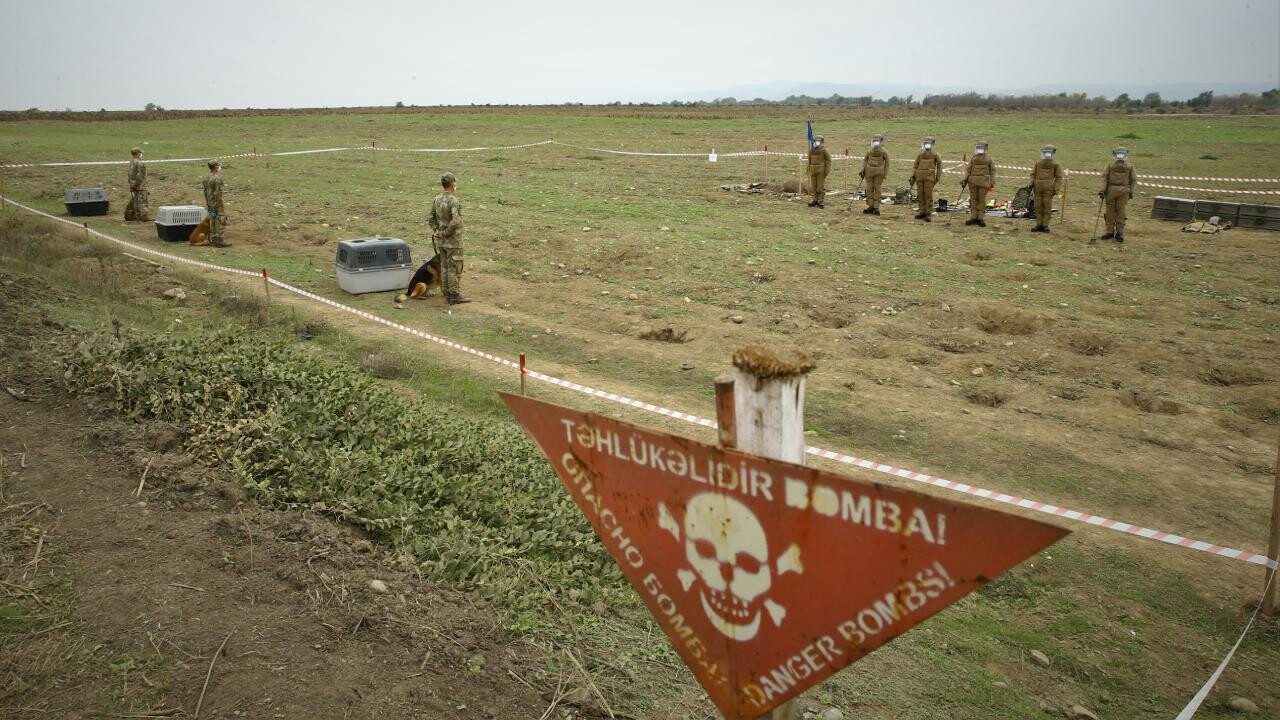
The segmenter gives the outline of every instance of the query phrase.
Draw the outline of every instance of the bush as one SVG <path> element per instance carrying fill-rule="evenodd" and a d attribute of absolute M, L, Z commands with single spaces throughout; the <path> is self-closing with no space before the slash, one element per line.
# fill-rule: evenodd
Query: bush
<path fill-rule="evenodd" d="M 308 507 L 359 525 L 415 556 L 426 575 L 473 590 L 517 612 L 544 607 L 544 586 L 573 594 L 581 603 L 620 601 L 618 592 L 630 593 L 625 580 L 538 449 L 515 422 L 461 417 L 448 404 L 399 397 L 354 367 L 326 363 L 289 348 L 227 333 L 181 338 L 125 334 L 119 339 L 106 332 L 91 335 L 63 353 L 65 382 L 74 390 L 102 393 L 124 414 L 133 420 L 169 422 L 186 429 L 185 449 L 203 463 L 222 465 L 248 490 L 275 504 Z"/>

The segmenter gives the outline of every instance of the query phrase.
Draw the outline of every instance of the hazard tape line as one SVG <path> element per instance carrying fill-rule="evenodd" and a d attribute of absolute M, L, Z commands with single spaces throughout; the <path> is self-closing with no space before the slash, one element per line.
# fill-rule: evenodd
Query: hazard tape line
<path fill-rule="evenodd" d="M 1022 508 L 1036 511 L 1181 547 L 1277 569 L 1277 562 L 1259 554 L 1188 538 L 1178 535 L 972 486 L 858 457 L 810 446 L 805 449 L 806 453 L 834 461 Z M 268 277 L 268 282 L 283 289 L 362 318 L 507 367 L 519 369 L 519 363 L 400 324 Z M 709 428 L 718 427 L 714 420 L 634 399 L 527 369 L 525 375 L 559 387 Z M 70 220 L 53 215 L 1 196 L 4 200 L 18 208 L 72 227 L 81 228 L 92 235 L 138 251 L 192 266 L 206 268 L 243 276 L 260 276 L 259 272 L 214 264 L 164 252 L 145 246 L 119 239 Z"/>
<path fill-rule="evenodd" d="M 1230 662 L 1254 623 L 1265 598 L 1275 580 L 1277 573 L 1273 572 L 1269 576 L 1262 596 L 1236 642 L 1211 675 L 1174 720 L 1191 720 L 1199 709 L 1210 692 Z"/>
<path fill-rule="evenodd" d="M 16 164 L 0 163 L 0 168 L 62 167 L 128 165 L 132 160 L 111 160 L 107 161 L 85 161 L 30 163 L 20 163 Z M 252 158 L 257 157 L 277 157 L 340 152 L 354 150 L 360 148 L 342 147 L 340 148 L 331 148 L 265 153 L 252 152 L 229 155 L 216 156 L 219 159 Z M 208 161 L 215 158 L 214 156 L 202 157 L 172 158 L 145 161 L 146 165 Z"/>
<path fill-rule="evenodd" d="M 445 153 L 504 150 L 524 149 L 553 144 L 553 139 L 520 145 L 475 147 L 467 148 L 397 148 L 372 145 L 367 148 L 377 152 L 399 152 L 422 153 Z"/>

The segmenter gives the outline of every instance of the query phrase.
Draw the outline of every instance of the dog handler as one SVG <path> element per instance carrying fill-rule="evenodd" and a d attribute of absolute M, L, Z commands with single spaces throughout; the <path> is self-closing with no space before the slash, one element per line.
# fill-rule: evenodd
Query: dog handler
<path fill-rule="evenodd" d="M 443 291 L 448 305 L 461 304 L 471 302 L 468 298 L 461 295 L 460 278 L 463 271 L 463 229 L 462 206 L 455 193 L 457 181 L 453 173 L 449 172 L 440 177 L 443 191 L 434 198 L 429 224 L 433 231 L 433 238 L 437 240 L 439 247 Z"/>

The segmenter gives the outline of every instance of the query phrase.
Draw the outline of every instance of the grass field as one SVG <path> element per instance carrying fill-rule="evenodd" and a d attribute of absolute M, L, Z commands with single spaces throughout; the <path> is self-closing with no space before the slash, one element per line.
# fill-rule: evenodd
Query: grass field
<path fill-rule="evenodd" d="M 437 154 L 367 153 L 229 160 L 225 166 L 231 248 L 216 261 L 252 269 L 507 357 L 525 351 L 536 369 L 704 415 L 710 414 L 711 379 L 726 369 L 733 348 L 756 341 L 793 345 L 814 353 L 820 367 L 810 376 L 809 427 L 816 444 L 1018 495 L 1254 551 L 1265 546 L 1280 399 L 1276 389 L 1280 331 L 1280 234 L 1236 229 L 1205 239 L 1149 217 L 1150 191 L 1130 203 L 1129 243 L 1087 245 L 1097 206 L 1095 177 L 1073 177 L 1063 220 L 1049 237 L 1028 233 L 1028 220 L 994 220 L 983 230 L 941 214 L 927 227 L 896 206 L 873 220 L 834 198 L 822 212 L 783 198 L 722 192 L 718 185 L 764 179 L 761 159 L 642 158 L 545 145 L 534 149 Z M 1108 718 L 1172 718 L 1230 646 L 1262 584 L 1258 567 L 1085 527 L 1072 537 L 823 686 L 813 696 L 872 718 L 1025 718 L 1077 702 Z M 341 146 L 450 147 L 521 144 L 546 139 L 609 149 L 678 152 L 802 149 L 803 119 L 776 111 L 477 111 L 472 112 L 312 115 L 135 122 L 17 122 L 0 124 L 0 157 L 5 162 L 119 159 L 144 142 L 148 159 Z M 894 159 L 913 157 L 921 135 L 934 135 L 946 160 L 987 139 L 997 163 L 1029 165 L 1049 141 L 1066 167 L 1100 171 L 1114 145 L 1127 144 L 1140 173 L 1280 177 L 1280 118 L 982 113 L 898 114 L 823 111 L 813 119 L 833 150 L 862 148 L 872 132 L 885 132 Z M 468 222 L 466 292 L 478 302 L 447 314 L 436 300 L 394 311 L 387 296 L 344 297 L 332 279 L 335 241 L 374 233 L 405 237 L 419 257 L 430 253 L 425 220 L 442 171 L 457 173 Z M 343 353 L 402 384 L 480 414 L 500 413 L 488 388 L 514 380 L 417 342 L 329 317 L 343 331 Z M 117 236 L 161 246 L 150 225 L 127 226 L 117 217 L 126 199 L 123 167 L 4 169 L 5 193 L 59 213 L 64 187 L 107 185 L 114 215 L 89 224 Z M 1280 631 L 1270 621 L 1251 633 L 1200 717 L 1226 716 L 1226 697 L 1245 694 L 1272 714 L 1280 711 L 1271 679 Z M 202 164 L 152 165 L 151 206 L 198 202 Z M 644 341 L 642 332 L 668 327 L 689 333 L 684 344 Z M 770 179 L 799 176 L 800 162 L 771 157 Z M 994 194 L 1002 200 L 1023 184 L 1021 172 L 1005 170 Z M 1044 671 L 1023 660 L 1030 649 L 1044 650 L 1056 663 Z M 937 197 L 955 198 L 959 180 L 945 175 Z M 119 314 L 131 297 L 108 297 L 103 308 Z M 905 164 L 894 162 L 888 186 L 905 181 Z M 166 251 L 205 257 L 212 252 L 181 246 Z M 540 394 L 586 406 L 588 402 L 536 388 Z M 828 187 L 847 187 L 839 164 Z M 682 716 L 658 697 L 652 707 Z"/>

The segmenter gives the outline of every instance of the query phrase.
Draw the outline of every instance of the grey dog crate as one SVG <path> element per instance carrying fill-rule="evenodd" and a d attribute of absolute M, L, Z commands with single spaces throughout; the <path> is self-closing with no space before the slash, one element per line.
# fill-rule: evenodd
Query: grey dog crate
<path fill-rule="evenodd" d="M 109 203 L 106 190 L 102 188 L 74 188 L 65 190 L 64 197 L 65 206 L 68 214 L 74 216 L 98 216 L 107 214 L 109 209 Z"/>
<path fill-rule="evenodd" d="M 206 212 L 203 207 L 196 205 L 183 205 L 179 206 L 162 206 L 158 208 L 155 223 L 157 235 L 161 240 L 173 242 L 183 242 L 188 241 L 192 232 L 206 218 Z"/>
<path fill-rule="evenodd" d="M 1255 228 L 1275 230 L 1280 230 L 1280 206 L 1266 205 L 1242 204 L 1239 208 L 1239 218 L 1236 226 L 1244 228 Z"/>
<path fill-rule="evenodd" d="M 390 237 L 372 237 L 340 241 L 336 250 L 335 269 L 340 287 L 348 293 L 355 294 L 403 289 L 408 283 L 414 271 L 409 247 L 404 240 Z"/>

